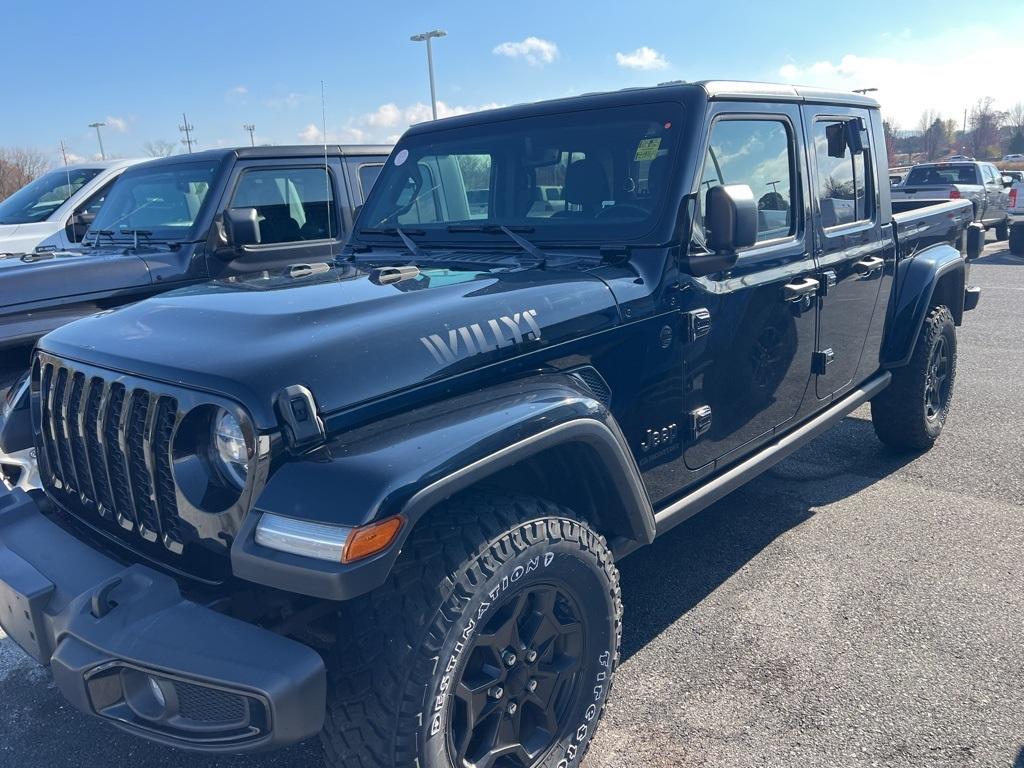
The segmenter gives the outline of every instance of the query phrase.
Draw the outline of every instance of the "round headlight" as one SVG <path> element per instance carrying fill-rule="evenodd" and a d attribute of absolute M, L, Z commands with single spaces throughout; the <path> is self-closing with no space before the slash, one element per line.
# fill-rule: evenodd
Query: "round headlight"
<path fill-rule="evenodd" d="M 212 458 L 230 481 L 240 488 L 244 487 L 248 471 L 249 453 L 248 446 L 240 423 L 234 415 L 225 410 L 221 410 L 213 422 L 211 440 Z"/>

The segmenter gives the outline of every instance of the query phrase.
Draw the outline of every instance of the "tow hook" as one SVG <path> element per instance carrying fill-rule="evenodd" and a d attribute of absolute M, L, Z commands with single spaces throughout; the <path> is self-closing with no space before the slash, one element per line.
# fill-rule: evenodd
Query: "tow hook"
<path fill-rule="evenodd" d="M 118 576 L 110 579 L 99 586 L 93 594 L 91 600 L 91 613 L 93 617 L 99 619 L 109 614 L 111 610 L 117 606 L 116 602 L 110 599 L 111 592 L 122 583 L 122 579 Z"/>

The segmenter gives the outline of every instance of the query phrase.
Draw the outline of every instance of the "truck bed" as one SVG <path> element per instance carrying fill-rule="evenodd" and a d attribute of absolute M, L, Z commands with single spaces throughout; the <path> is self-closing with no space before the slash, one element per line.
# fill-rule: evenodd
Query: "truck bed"
<path fill-rule="evenodd" d="M 918 198 L 910 200 L 892 199 L 893 221 L 893 233 L 896 240 L 899 257 L 906 258 L 929 246 L 940 243 L 947 243 L 964 252 L 963 239 L 967 226 L 973 220 L 973 206 L 969 200 L 931 200 Z"/>

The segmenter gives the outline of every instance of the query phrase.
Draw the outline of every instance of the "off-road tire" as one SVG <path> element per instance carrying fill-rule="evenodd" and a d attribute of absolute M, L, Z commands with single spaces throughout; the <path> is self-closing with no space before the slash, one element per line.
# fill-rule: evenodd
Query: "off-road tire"
<path fill-rule="evenodd" d="M 567 509 L 541 499 L 475 491 L 452 498 L 417 524 L 384 586 L 342 606 L 338 629 L 339 641 L 328 659 L 329 683 L 327 715 L 321 738 L 328 764 L 340 768 L 452 768 L 452 734 L 466 707 L 452 695 L 490 628 L 512 605 L 531 605 L 534 590 L 550 589 L 552 583 L 572 594 L 586 617 L 578 670 L 567 683 L 557 738 L 530 765 L 552 768 L 580 765 L 603 711 L 619 656 L 622 608 L 619 576 L 606 540 Z M 509 702 L 513 698 L 512 672 L 527 671 L 509 668 Z M 523 720 L 530 705 L 522 698 Z M 521 663 L 537 656 L 524 652 Z"/>
<path fill-rule="evenodd" d="M 909 364 L 893 371 L 891 384 L 871 401 L 871 417 L 876 434 L 883 443 L 900 450 L 927 451 L 942 432 L 953 397 L 956 369 L 956 336 L 954 319 L 948 307 L 941 305 L 931 308 L 924 322 Z M 945 344 L 948 362 L 947 368 L 948 384 L 931 418 L 926 400 L 926 390 L 933 377 L 932 367 L 936 351 L 939 344 Z"/>
<path fill-rule="evenodd" d="M 1009 249 L 1012 254 L 1018 256 L 1024 256 L 1024 221 L 1014 223 L 1010 228 L 1009 235 Z"/>
<path fill-rule="evenodd" d="M 1005 241 L 1009 238 L 1010 230 L 1010 223 L 1009 218 L 1005 218 L 994 226 L 996 240 L 1000 242 Z"/>

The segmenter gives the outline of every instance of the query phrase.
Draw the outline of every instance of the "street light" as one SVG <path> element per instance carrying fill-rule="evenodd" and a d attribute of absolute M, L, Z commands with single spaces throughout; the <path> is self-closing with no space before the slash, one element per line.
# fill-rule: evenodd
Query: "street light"
<path fill-rule="evenodd" d="M 251 146 L 254 147 L 254 135 L 255 125 L 251 123 L 243 124 L 243 129 L 249 133 L 250 137 Z"/>
<path fill-rule="evenodd" d="M 106 123 L 104 122 L 95 122 L 88 125 L 88 127 L 94 128 L 96 132 L 100 149 L 101 159 L 105 161 L 105 155 L 100 128 L 105 127 Z"/>
<path fill-rule="evenodd" d="M 875 87 L 866 87 L 868 88 L 854 89 L 853 92 L 863 95 L 867 94 L 869 92 L 877 92 L 879 88 Z"/>
<path fill-rule="evenodd" d="M 417 42 L 426 42 L 431 99 L 433 120 L 437 120 L 437 105 L 432 57 L 432 52 L 431 39 L 438 38 L 446 36 L 446 31 L 436 29 L 431 31 L 414 35 L 410 37 L 410 41 Z"/>

